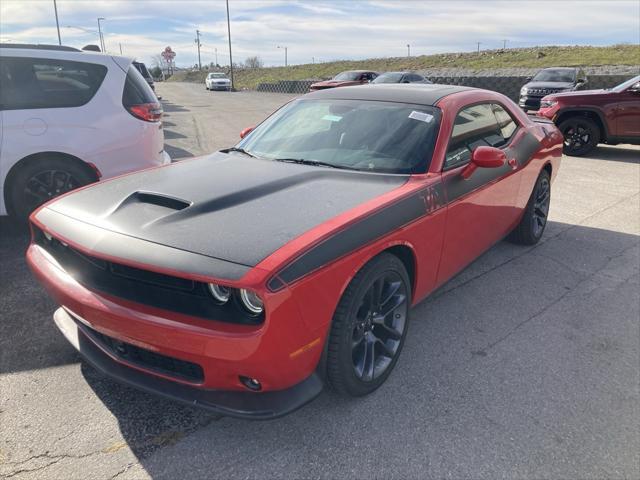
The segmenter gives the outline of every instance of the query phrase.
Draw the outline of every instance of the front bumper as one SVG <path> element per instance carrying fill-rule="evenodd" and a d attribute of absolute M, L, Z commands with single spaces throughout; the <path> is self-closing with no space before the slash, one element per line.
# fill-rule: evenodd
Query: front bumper
<path fill-rule="evenodd" d="M 227 91 L 231 89 L 231 85 L 229 84 L 211 84 L 210 89 L 212 90 L 216 90 Z"/>
<path fill-rule="evenodd" d="M 540 104 L 542 96 L 538 97 L 526 96 L 520 96 L 519 101 L 519 105 L 522 109 L 527 110 L 537 110 L 540 108 Z"/>
<path fill-rule="evenodd" d="M 90 330 L 63 308 L 59 308 L 54 315 L 55 323 L 67 339 L 88 363 L 103 374 L 129 386 L 185 404 L 203 408 L 227 416 L 255 419 L 273 419 L 295 411 L 316 397 L 322 391 L 322 382 L 315 373 L 296 385 L 284 390 L 260 393 L 214 390 L 207 390 L 177 383 L 142 372 L 117 361 L 102 347 Z"/>

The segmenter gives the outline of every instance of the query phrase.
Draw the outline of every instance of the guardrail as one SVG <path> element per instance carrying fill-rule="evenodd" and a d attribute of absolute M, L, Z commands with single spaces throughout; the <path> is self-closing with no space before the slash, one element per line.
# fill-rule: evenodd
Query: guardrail
<path fill-rule="evenodd" d="M 434 83 L 467 86 L 486 89 L 499 92 L 511 98 L 512 100 L 517 101 L 521 87 L 527 82 L 527 77 L 523 76 L 426 76 Z M 288 80 L 275 83 L 262 83 L 258 85 L 257 91 L 262 92 L 297 94 L 307 93 L 311 84 L 320 80 L 308 80 L 292 81 Z M 586 89 L 595 89 L 610 88 L 630 78 L 632 75 L 589 75 Z"/>

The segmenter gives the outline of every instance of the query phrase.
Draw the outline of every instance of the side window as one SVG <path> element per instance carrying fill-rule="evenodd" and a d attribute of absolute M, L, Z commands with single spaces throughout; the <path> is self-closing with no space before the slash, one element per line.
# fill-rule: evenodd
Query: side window
<path fill-rule="evenodd" d="M 456 116 L 451 137 L 445 159 L 444 169 L 453 168 L 468 163 L 471 158 L 472 151 L 479 146 L 487 146 L 500 147 L 506 143 L 499 127 L 491 103 L 474 105 L 463 109 Z"/>
<path fill-rule="evenodd" d="M 93 97 L 99 88 L 107 73 L 107 68 L 102 65 L 72 61 L 34 58 L 3 57 L 0 73 L 0 103 L 3 110 L 77 107 L 88 103 Z"/>
<path fill-rule="evenodd" d="M 518 126 L 518 125 L 511 116 L 501 105 L 497 104 L 492 104 L 492 107 L 505 144 L 508 143 L 515 132 Z"/>

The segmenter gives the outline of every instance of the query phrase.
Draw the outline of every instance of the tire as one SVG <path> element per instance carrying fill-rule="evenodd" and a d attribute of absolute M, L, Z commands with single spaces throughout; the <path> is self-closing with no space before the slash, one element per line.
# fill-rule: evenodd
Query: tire
<path fill-rule="evenodd" d="M 534 188 L 526 206 L 523 216 L 520 222 L 507 238 L 507 239 L 513 243 L 524 245 L 534 245 L 539 241 L 543 234 L 546 226 L 551 197 L 550 176 L 546 170 L 542 170 L 535 184 Z"/>
<path fill-rule="evenodd" d="M 570 156 L 583 156 L 589 153 L 598 145 L 601 135 L 600 128 L 594 121 L 587 117 L 579 116 L 574 116 L 562 122 L 559 126 L 564 138 L 563 154 Z"/>
<path fill-rule="evenodd" d="M 409 307 L 411 303 L 411 285 L 406 269 L 398 257 L 388 253 L 382 253 L 364 266 L 352 280 L 343 295 L 335 311 L 329 336 L 326 361 L 326 382 L 339 394 L 347 396 L 361 396 L 371 393 L 383 384 L 395 366 L 406 337 L 409 320 Z"/>
<path fill-rule="evenodd" d="M 6 200 L 8 213 L 18 221 L 25 222 L 30 214 L 38 207 L 47 201 L 69 191 L 95 181 L 95 176 L 88 169 L 84 168 L 73 160 L 59 156 L 50 156 L 31 160 L 8 178 Z"/>

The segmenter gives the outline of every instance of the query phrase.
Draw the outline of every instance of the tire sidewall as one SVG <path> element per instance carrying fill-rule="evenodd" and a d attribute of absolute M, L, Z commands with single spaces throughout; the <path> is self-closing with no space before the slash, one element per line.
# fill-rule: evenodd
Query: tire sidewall
<path fill-rule="evenodd" d="M 587 154 L 593 150 L 598 145 L 600 138 L 600 133 L 599 128 L 595 122 L 587 118 L 573 117 L 563 121 L 560 127 L 563 137 L 563 154 L 570 156 L 582 156 Z M 571 150 L 564 144 L 564 140 L 566 137 L 565 131 L 573 124 L 588 128 L 590 139 L 588 143 L 578 150 Z"/>
<path fill-rule="evenodd" d="M 383 254 L 371 260 L 361 271 L 362 277 L 357 275 L 347 288 L 340 303 L 347 299 L 346 312 L 346 318 L 340 319 L 344 322 L 340 330 L 339 348 L 337 354 L 343 390 L 351 396 L 361 396 L 372 392 L 381 386 L 392 372 L 398 360 L 404 345 L 409 325 L 409 317 L 411 301 L 411 284 L 405 268 L 401 261 L 392 254 Z M 362 297 L 370 287 L 374 279 L 386 272 L 394 272 L 402 279 L 407 293 L 405 326 L 398 349 L 387 368 L 379 377 L 366 383 L 357 377 L 353 368 L 351 342 L 356 315 Z"/>

